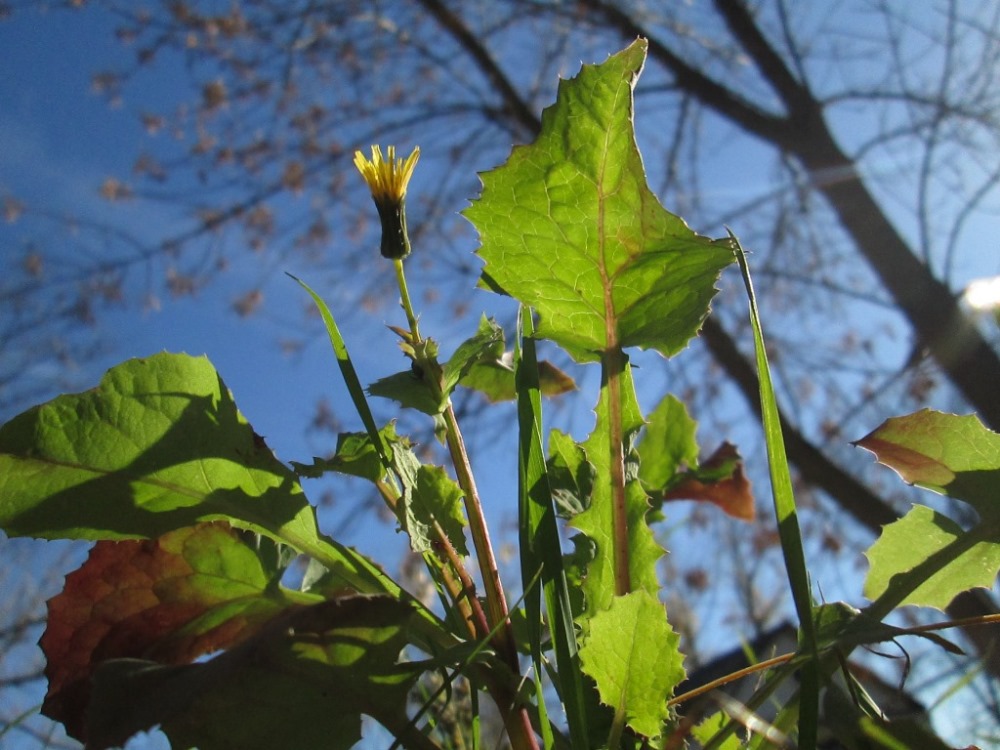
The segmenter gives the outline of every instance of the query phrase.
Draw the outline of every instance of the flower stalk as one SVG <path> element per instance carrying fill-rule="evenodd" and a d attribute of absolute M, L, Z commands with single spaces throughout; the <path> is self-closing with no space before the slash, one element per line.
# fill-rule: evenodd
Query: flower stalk
<path fill-rule="evenodd" d="M 437 348 L 433 341 L 421 337 L 405 276 L 403 260 L 411 251 L 407 230 L 405 210 L 406 189 L 420 154 L 418 147 L 405 160 L 395 156 L 395 147 L 389 146 L 384 158 L 380 146 L 372 146 L 370 159 L 357 151 L 354 162 L 370 188 L 382 225 L 381 255 L 392 260 L 400 294 L 400 302 L 407 319 L 409 331 L 396 330 L 403 339 L 403 351 L 412 359 L 415 371 L 420 373 L 435 398 L 444 404 L 445 437 L 458 483 L 462 490 L 474 547 L 482 574 L 486 603 L 486 630 L 481 636 L 493 631 L 493 646 L 514 675 L 519 673 L 517 651 L 508 609 L 481 502 L 454 409 L 444 389 L 442 368 L 436 357 Z M 538 747 L 527 711 L 506 688 L 494 685 L 492 690 L 515 748 L 527 750 Z M 466 623 L 477 622 L 481 630 L 483 613 L 476 601 L 471 578 L 441 531 L 446 551 L 459 580 L 451 582 L 451 592 L 454 598 L 454 584 L 461 584 L 473 605 L 470 612 L 456 596 L 456 602 Z"/>

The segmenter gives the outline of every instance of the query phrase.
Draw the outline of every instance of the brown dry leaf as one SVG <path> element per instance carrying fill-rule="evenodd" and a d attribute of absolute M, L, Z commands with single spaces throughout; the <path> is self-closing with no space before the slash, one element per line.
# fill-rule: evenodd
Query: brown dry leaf
<path fill-rule="evenodd" d="M 227 90 L 224 83 L 220 80 L 216 80 L 205 84 L 202 89 L 202 105 L 205 110 L 211 112 L 223 106 L 227 101 L 228 97 Z"/>
<path fill-rule="evenodd" d="M 664 500 L 694 500 L 714 503 L 730 516 L 747 521 L 753 521 L 755 514 L 754 498 L 751 484 L 745 474 L 743 462 L 738 459 L 730 476 L 714 481 L 703 481 L 692 476 L 687 477 L 664 494 Z M 699 473 L 703 476 L 707 473 L 739 458 L 738 450 L 731 443 L 725 442 L 699 467 Z"/>
<path fill-rule="evenodd" d="M 127 200 L 133 198 L 134 194 L 131 187 L 115 178 L 111 177 L 105 179 L 100 188 L 100 193 L 103 198 L 111 202 Z"/>

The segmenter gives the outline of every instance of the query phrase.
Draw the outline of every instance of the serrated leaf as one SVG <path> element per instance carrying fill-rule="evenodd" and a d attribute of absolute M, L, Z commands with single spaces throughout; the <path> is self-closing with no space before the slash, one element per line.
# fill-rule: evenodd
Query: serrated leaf
<path fill-rule="evenodd" d="M 609 608 L 595 615 L 591 620 L 589 633 L 580 651 L 582 668 L 596 683 L 602 701 L 623 716 L 627 725 L 641 735 L 652 738 L 658 737 L 669 714 L 667 703 L 675 688 L 684 678 L 683 657 L 679 651 L 679 637 L 669 625 L 663 605 L 652 595 L 644 591 L 635 591 L 611 601 Z"/>
<path fill-rule="evenodd" d="M 608 446 L 610 442 L 608 388 L 602 388 L 595 428 L 583 446 L 598 478 L 605 478 L 594 483 L 589 507 L 571 520 L 571 525 L 596 543 L 593 560 L 588 564 L 583 583 L 586 611 L 591 616 L 609 606 L 615 594 L 615 581 L 613 551 L 613 523 L 612 490 L 608 478 L 611 474 Z M 656 542 L 646 518 L 649 508 L 646 494 L 636 477 L 625 484 L 630 579 L 632 590 L 645 590 L 654 595 L 660 590 L 655 566 L 664 551 Z M 621 375 L 622 423 L 626 454 L 643 423 L 636 398 L 630 370 L 627 366 Z"/>
<path fill-rule="evenodd" d="M 456 550 L 463 555 L 468 555 L 464 531 L 465 519 L 462 503 L 463 492 L 442 468 L 421 464 L 406 438 L 398 438 L 389 443 L 392 465 L 402 485 L 402 494 L 395 510 L 401 527 L 409 536 L 411 549 L 419 553 L 432 549 L 434 540 L 438 538 L 434 527 L 438 524 Z"/>
<path fill-rule="evenodd" d="M 48 602 L 48 623 L 39 643 L 47 657 L 46 675 L 50 684 L 43 706 L 44 714 L 65 724 L 70 735 L 85 740 L 85 718 L 90 696 L 90 680 L 100 663 L 109 659 L 140 656 L 169 664 L 189 662 L 202 654 L 229 647 L 247 638 L 290 605 L 316 599 L 268 588 L 273 573 L 266 570 L 256 552 L 228 525 L 216 523 L 182 529 L 153 540 L 96 543 L 82 567 L 68 575 L 63 591 Z"/>
<path fill-rule="evenodd" d="M 0 526 L 13 536 L 95 539 L 149 538 L 203 521 L 222 520 L 293 543 L 298 539 L 309 545 L 317 539 L 316 518 L 292 472 L 281 464 L 240 413 L 222 379 L 206 358 L 163 353 L 144 359 L 133 359 L 110 369 L 96 389 L 78 394 L 66 394 L 24 413 L 0 428 Z"/>
<path fill-rule="evenodd" d="M 318 747 L 346 750 L 361 739 L 361 714 L 370 715 L 404 738 L 409 730 L 405 710 L 407 694 L 417 675 L 413 667 L 398 662 L 412 608 L 390 597 L 347 596 L 294 611 L 274 622 L 241 645 L 205 663 L 168 667 L 141 660 L 115 660 L 97 672 L 89 747 L 101 749 L 122 743 L 135 732 L 160 724 L 174 747 L 198 747 L 202 750 L 268 750 L 279 747 L 291 750 L 307 750 Z"/>
<path fill-rule="evenodd" d="M 854 444 L 874 453 L 879 462 L 893 469 L 907 482 L 968 502 L 986 519 L 1000 512 L 1000 434 L 987 429 L 976 415 L 961 416 L 924 409 L 909 415 L 887 419 L 879 428 Z"/>
<path fill-rule="evenodd" d="M 864 588 L 865 596 L 873 600 L 895 587 L 905 585 L 904 575 L 935 557 L 937 562 L 927 573 L 922 583 L 902 598 L 901 603 L 945 609 L 957 594 L 975 587 L 991 588 L 1000 569 L 1000 524 L 984 522 L 970 532 L 966 532 L 952 520 L 924 506 L 916 505 L 903 518 L 884 527 L 882 534 L 866 553 L 870 566 Z"/>
<path fill-rule="evenodd" d="M 486 261 L 484 276 L 541 315 L 538 335 L 557 341 L 579 360 L 597 359 L 601 353 L 618 347 L 640 346 L 671 355 L 683 348 L 700 327 L 715 291 L 713 286 L 722 268 L 734 260 L 728 242 L 717 244 L 692 232 L 680 218 L 666 211 L 649 189 L 634 136 L 632 89 L 645 60 L 647 43 L 640 39 L 599 66 L 584 66 L 577 78 L 560 82 L 556 104 L 543 112 L 540 135 L 532 145 L 515 147 L 505 165 L 482 175 L 483 193 L 463 214 L 477 227 L 481 238 L 480 256 Z"/>
<path fill-rule="evenodd" d="M 468 374 L 473 365 L 485 361 L 496 361 L 504 354 L 504 333 L 495 321 L 482 316 L 476 334 L 459 345 L 450 359 L 442 368 L 442 391 L 448 395 L 464 376 Z"/>
<path fill-rule="evenodd" d="M 460 382 L 461 386 L 481 392 L 492 403 L 516 399 L 516 394 L 512 352 L 506 352 L 497 360 L 485 360 L 474 363 Z M 538 376 L 540 393 L 545 396 L 554 396 L 576 390 L 576 384 L 572 377 L 548 361 L 543 360 L 538 362 Z"/>
<path fill-rule="evenodd" d="M 495 322 L 484 317 L 480 321 L 476 334 L 459 345 L 450 360 L 442 366 L 436 364 L 437 346 L 431 339 L 425 339 L 417 352 L 411 342 L 407 342 L 408 332 L 395 328 L 404 338 L 403 350 L 415 361 L 411 369 L 382 378 L 369 385 L 367 390 L 370 395 L 392 399 L 407 408 L 412 408 L 434 417 L 443 412 L 447 405 L 449 396 L 459 382 L 478 362 L 499 360 L 504 350 L 503 331 Z M 434 371 L 424 371 L 431 367 Z"/>

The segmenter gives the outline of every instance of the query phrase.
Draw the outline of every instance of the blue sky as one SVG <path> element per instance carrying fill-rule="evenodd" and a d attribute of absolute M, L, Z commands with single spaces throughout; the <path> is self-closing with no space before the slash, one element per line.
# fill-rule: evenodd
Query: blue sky
<path fill-rule="evenodd" d="M 0 191 L 47 209 L 109 219 L 134 231 L 148 230 L 157 236 L 176 218 L 171 207 L 124 204 L 110 205 L 98 194 L 101 183 L 109 176 L 129 176 L 135 156 L 148 141 L 137 120 L 146 98 L 153 104 L 186 95 L 183 73 L 163 62 L 143 78 L 147 90 L 129 87 L 120 105 L 112 107 L 90 87 L 94 71 L 127 63 L 131 52 L 113 39 L 114 21 L 95 7 L 83 12 L 18 12 L 0 27 Z M 244 290 L 261 282 L 257 260 L 249 255 L 245 267 L 235 266 L 194 296 L 172 300 L 164 296 L 160 310 L 110 306 L 99 312 L 99 332 L 107 334 L 114 347 L 72 375 L 81 390 L 95 384 L 105 370 L 123 359 L 165 351 L 207 354 L 234 394 L 238 407 L 281 459 L 306 461 L 331 449 L 329 435 L 305 432 L 318 400 L 327 399 L 347 430 L 359 428 L 326 338 L 315 325 L 304 349 L 291 355 L 281 355 L 275 342 L 300 321 L 309 298 L 283 271 L 294 272 L 311 282 L 308 269 L 281 266 L 267 270 L 265 314 L 245 322 L 232 313 L 232 302 Z M 511 531 L 515 510 L 511 493 L 517 469 L 513 435 L 467 436 L 471 452 L 478 455 L 489 443 L 492 459 L 481 463 L 478 477 L 498 540 Z M 358 320 L 356 299 L 329 300 L 340 322 L 362 381 L 367 383 L 406 366 L 390 331 L 371 325 L 354 337 L 348 323 Z M 338 498 L 338 510 L 325 516 L 324 531 L 333 532 L 333 524 L 351 520 L 348 541 L 395 572 L 407 545 L 393 525 L 351 512 L 352 492 L 367 491 L 360 483 L 348 483 Z M 0 557 L 29 560 L 24 587 L 38 586 L 46 597 L 58 592 L 62 575 L 76 567 L 86 554 L 83 545 L 0 538 Z M 4 266 L 13 269 L 40 223 L 22 220 L 0 227 L 0 252 Z M 423 331 L 447 341 L 472 333 L 475 315 L 458 323 L 432 310 L 425 312 Z M 39 704 L 46 687 L 40 682 L 18 695 L 18 706 L 4 707 L 7 716 Z M 38 742 L 18 734 L 1 738 L 0 747 L 34 748 Z M 7 657 L 4 670 L 16 674 L 31 650 Z M 406 321 L 392 304 L 377 315 L 387 323 L 402 324 Z M 131 745 L 145 749 L 164 746 L 157 739 L 137 738 Z M 56 247 L 62 239 L 59 230 L 46 227 L 46 236 Z M 479 292 L 473 304 L 493 304 L 497 298 Z M 43 378 L 58 364 L 42 364 L 36 373 Z M 306 480 L 306 491 L 317 497 L 321 488 Z M 577 427 L 584 433 L 591 420 L 588 413 Z M 418 190 L 423 176 L 417 174 L 410 192 Z M 65 269 L 72 269 L 77 261 L 69 256 Z"/>
<path fill-rule="evenodd" d="M 156 231 L 174 218 L 169 208 L 110 206 L 97 194 L 101 182 L 110 175 L 128 175 L 145 136 L 136 119 L 144 92 L 130 89 L 121 107 L 112 108 L 91 90 L 91 75 L 100 69 L 122 63 L 129 52 L 114 40 L 112 21 L 95 7 L 81 13 L 27 11 L 0 24 L 0 163 L 0 195 L 7 192 L 48 209 L 109 218 L 135 229 L 147 226 Z M 74 374 L 82 389 L 95 384 L 104 370 L 122 360 L 165 350 L 207 355 L 229 385 L 241 410 L 283 460 L 305 460 L 329 450 L 328 436 L 308 436 L 303 429 L 313 417 L 316 401 L 326 397 L 343 416 L 348 403 L 326 339 L 313 335 L 304 350 L 290 357 L 280 354 L 275 342 L 285 331 L 285 321 L 299 321 L 308 297 L 291 279 L 276 271 L 266 290 L 272 316 L 245 322 L 232 313 L 232 301 L 260 271 L 251 266 L 236 269 L 193 297 L 164 301 L 160 311 L 110 307 L 99 314 L 100 329 L 113 343 L 113 349 Z M 84 550 L 77 544 L 68 554 L 66 544 L 0 538 L 0 555 L 6 564 L 27 559 L 34 575 L 20 583 L 28 590 L 39 585 L 45 597 L 57 593 L 62 574 L 79 564 Z M 352 543 L 385 561 L 391 571 L 406 545 L 384 522 L 353 525 Z M 36 223 L 20 222 L 0 227 L 0 263 L 10 271 L 18 265 Z M 378 349 L 356 340 L 353 355 L 365 383 L 390 372 Z M 163 64 L 151 78 L 151 98 L 185 93 L 176 83 L 184 77 Z M 5 705 L 3 714 L 9 717 L 40 702 L 45 684 L 38 684 L 19 695 L 19 706 Z M 38 747 L 35 740 L 13 733 L 0 739 L 3 748 Z M 15 675 L 30 653 L 6 654 L 3 671 Z M 132 744 L 145 748 L 165 746 L 159 742 L 139 741 Z M 386 351 L 395 356 L 391 334 L 385 333 Z M 358 428 L 345 416 L 346 429 Z M 351 502 L 345 493 L 340 507 Z M 49 239 L 60 242 L 56 232 Z"/>

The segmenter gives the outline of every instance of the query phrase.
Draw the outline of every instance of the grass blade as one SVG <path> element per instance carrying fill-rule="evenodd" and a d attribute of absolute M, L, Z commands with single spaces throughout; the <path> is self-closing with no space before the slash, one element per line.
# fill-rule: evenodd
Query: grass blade
<path fill-rule="evenodd" d="M 812 612 L 812 596 L 790 474 L 781 429 L 778 410 L 770 374 L 760 319 L 745 253 L 736 238 L 730 233 L 748 296 L 750 317 L 753 332 L 760 389 L 762 419 L 768 456 L 774 506 L 777 519 L 779 536 L 794 603 L 800 624 L 800 645 L 811 657 L 802 668 L 799 722 L 799 747 L 808 750 L 816 747 L 818 719 L 819 665 L 816 635 Z"/>
<path fill-rule="evenodd" d="M 551 635 L 555 651 L 558 680 L 557 688 L 565 707 L 572 747 L 587 747 L 586 718 L 584 710 L 584 692 L 568 588 L 562 562 L 561 544 L 542 446 L 541 396 L 539 386 L 533 324 L 530 307 L 521 306 L 518 329 L 515 339 L 515 360 L 519 434 L 519 523 L 522 578 L 525 606 L 530 632 L 530 643 L 535 663 L 539 708 L 544 705 L 541 687 L 540 598 L 537 586 L 539 570 Z M 551 747 L 547 723 L 543 720 L 542 725 L 546 747 Z"/>
<path fill-rule="evenodd" d="M 364 391 L 350 357 L 344 340 L 329 308 L 320 296 L 309 287 L 305 282 L 291 274 L 287 274 L 304 288 L 312 298 L 318 309 L 326 327 L 340 369 L 351 398 L 367 432 L 381 459 L 386 470 L 391 470 L 391 465 L 387 451 L 372 414 Z"/>

